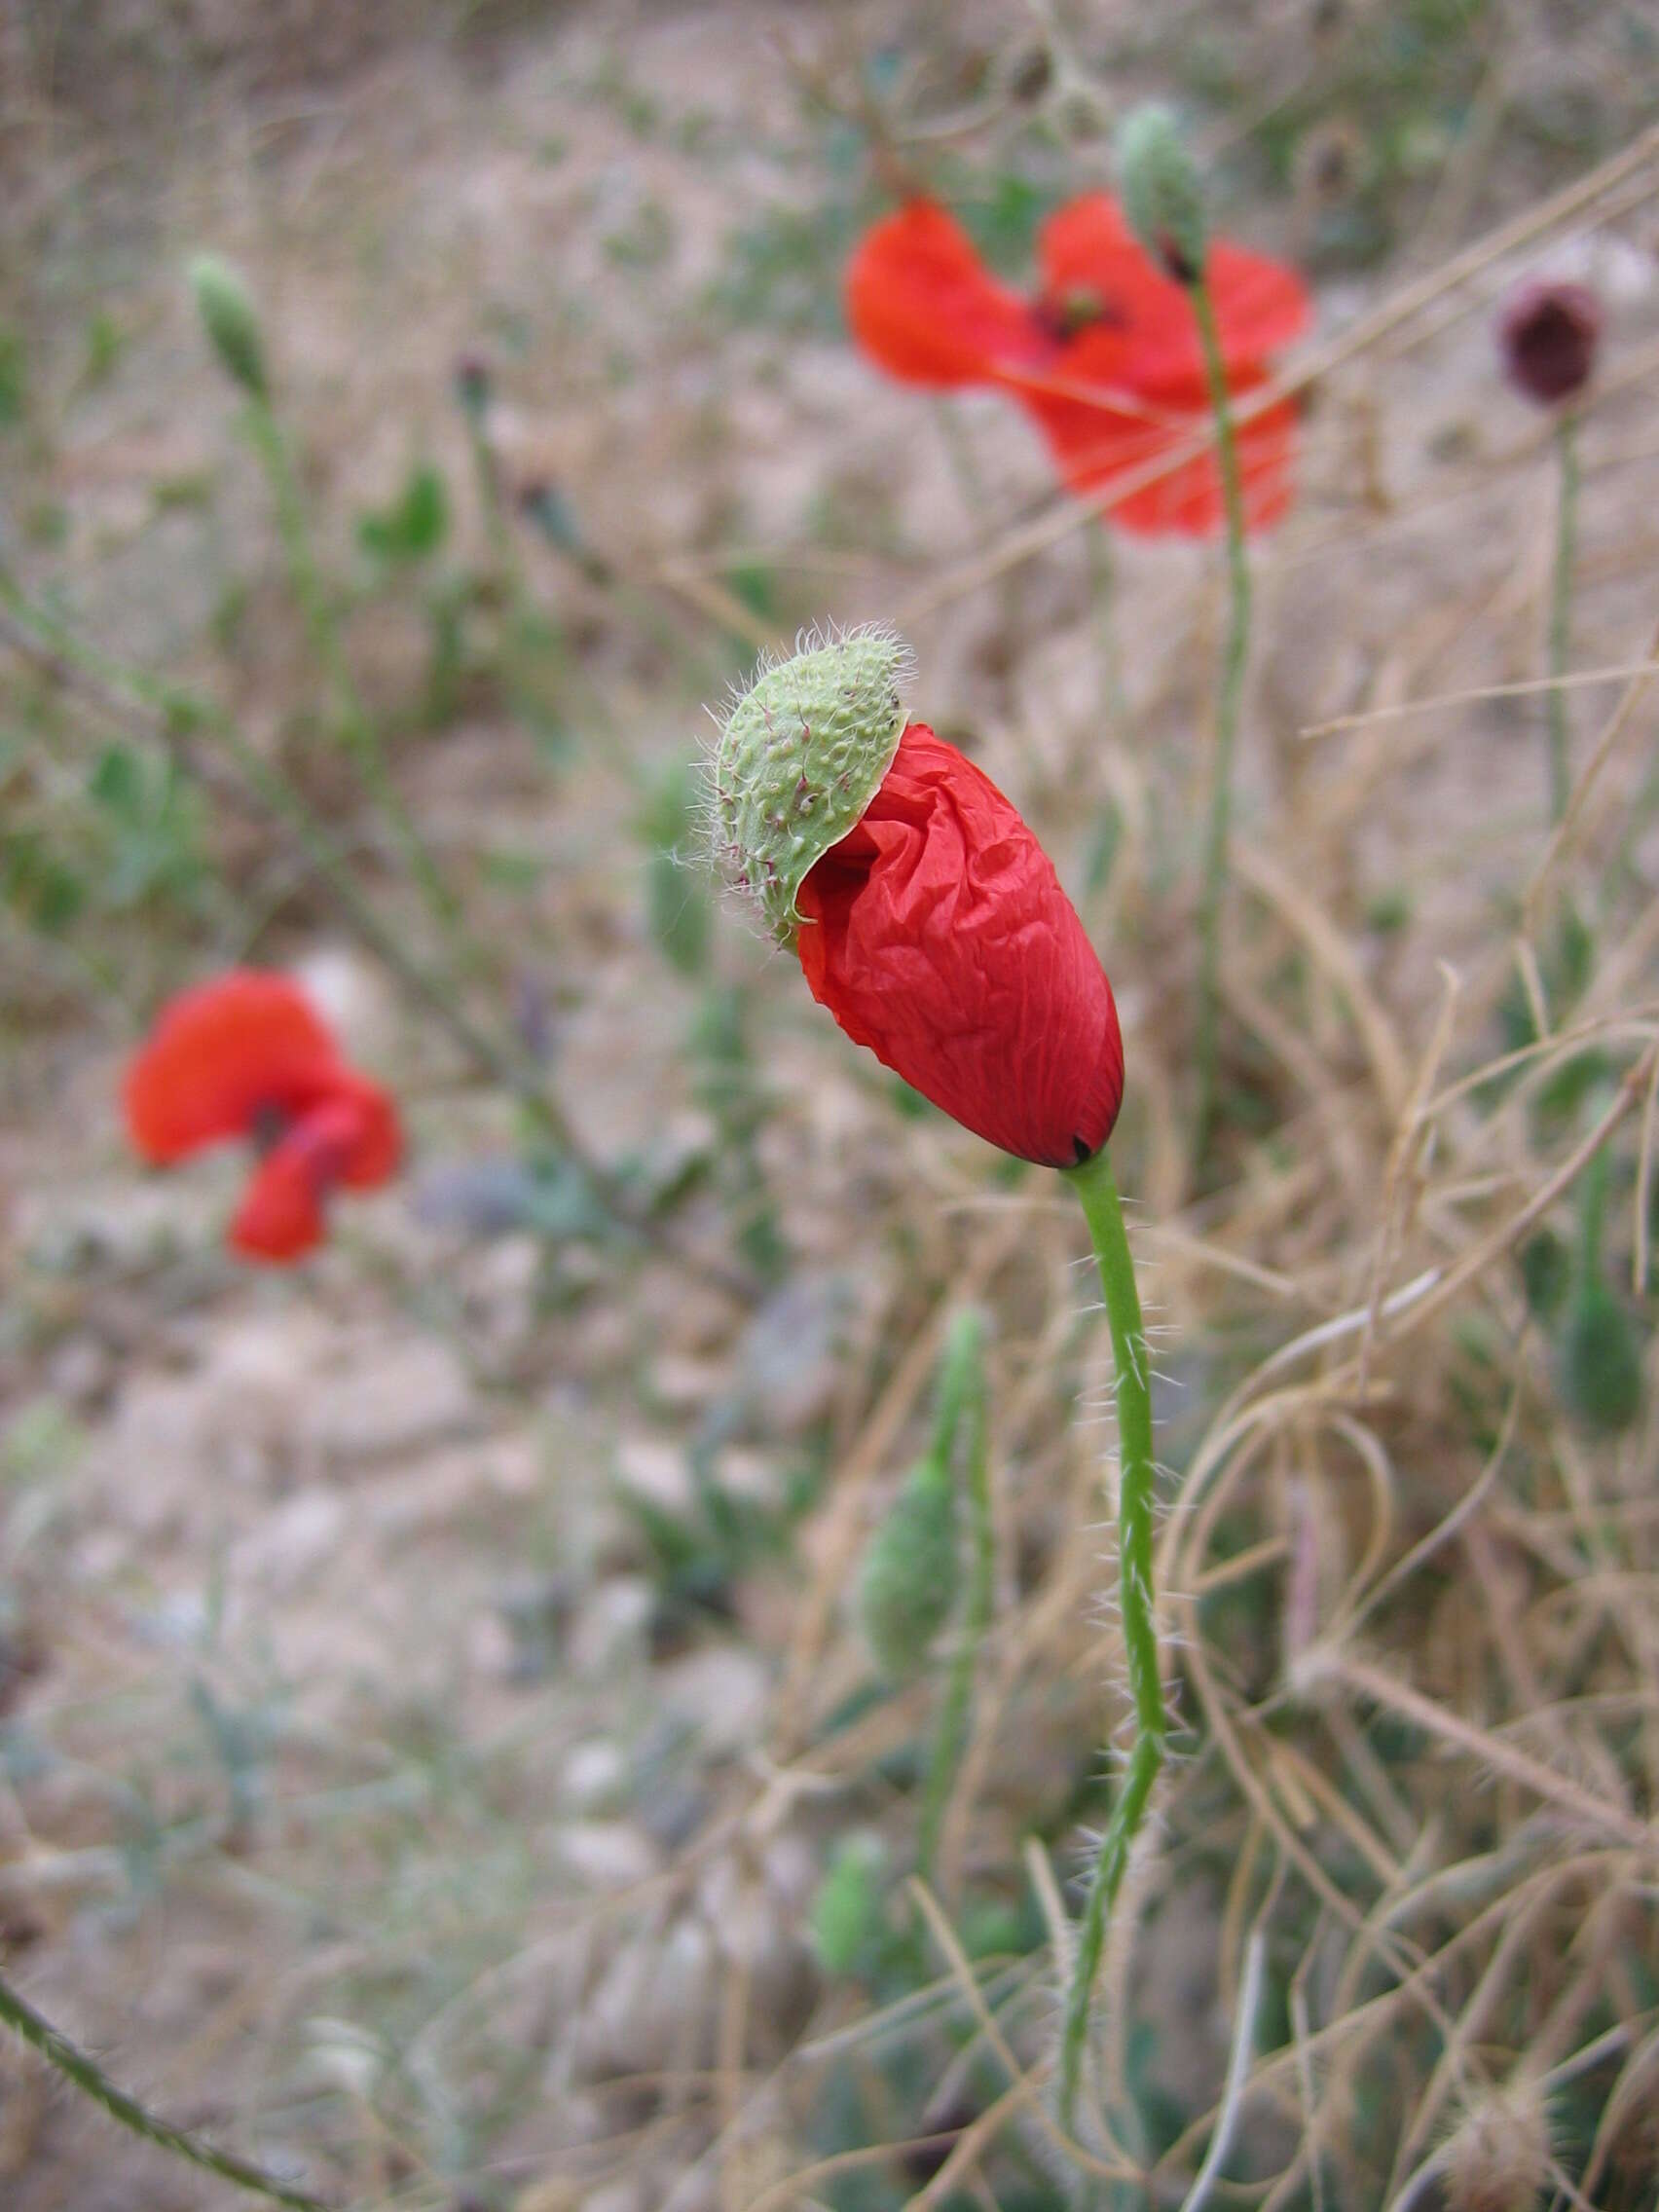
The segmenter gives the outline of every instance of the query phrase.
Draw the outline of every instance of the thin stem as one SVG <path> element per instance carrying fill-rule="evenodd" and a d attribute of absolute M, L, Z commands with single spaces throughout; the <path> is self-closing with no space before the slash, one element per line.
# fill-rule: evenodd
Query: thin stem
<path fill-rule="evenodd" d="M 478 952 L 460 935 L 461 911 L 458 900 L 443 879 L 391 777 L 380 734 L 363 704 L 346 657 L 337 621 L 315 560 L 299 487 L 282 430 L 268 401 L 255 397 L 246 411 L 249 433 L 270 484 L 291 586 L 314 650 L 333 690 L 338 730 L 352 754 L 371 798 L 384 816 L 416 883 L 435 916 L 470 963 L 477 964 Z"/>
<path fill-rule="evenodd" d="M 506 576 L 515 599 L 519 594 L 523 582 L 516 550 L 505 517 L 496 456 L 485 429 L 482 409 L 464 408 L 469 450 L 490 549 L 499 571 Z"/>
<path fill-rule="evenodd" d="M 1099 1850 L 1079 1936 L 1064 2011 L 1060 2059 L 1059 2118 L 1062 2127 L 1071 2131 L 1094 1985 L 1110 1913 L 1165 1752 L 1166 1727 L 1153 1595 L 1153 1511 L 1155 1481 L 1149 1354 L 1121 1200 L 1105 1151 L 1066 1174 L 1077 1191 L 1091 1236 L 1113 1342 L 1120 1463 L 1118 1504 L 1121 1615 L 1137 1734 Z"/>
<path fill-rule="evenodd" d="M 144 2141 L 199 2168 L 297 2212 L 330 2212 L 321 2199 L 283 2184 L 257 2166 L 220 2150 L 160 2118 L 116 2085 L 94 2060 L 51 2024 L 0 1976 L 0 2019 L 118 2124 Z"/>
<path fill-rule="evenodd" d="M 1560 681 L 1567 673 L 1569 645 L 1571 584 L 1575 557 L 1577 498 L 1579 478 L 1576 443 L 1576 417 L 1568 407 L 1560 416 L 1556 430 L 1560 468 L 1549 642 L 1549 674 L 1555 681 L 1547 694 L 1551 822 L 1558 825 L 1566 815 L 1571 793 L 1567 697 Z"/>
<path fill-rule="evenodd" d="M 1241 475 L 1227 375 L 1209 288 L 1201 275 L 1190 289 L 1216 425 L 1216 443 L 1226 520 L 1230 591 L 1230 615 L 1217 711 L 1210 805 L 1200 886 L 1200 960 L 1197 1030 L 1198 1100 L 1195 1128 L 1195 1155 L 1203 1157 L 1216 1105 L 1219 1008 L 1220 933 L 1227 879 L 1234 750 L 1249 644 L 1251 593 Z"/>
<path fill-rule="evenodd" d="M 932 1887 L 933 1869 L 953 1785 L 967 1743 L 978 1655 L 994 1613 L 995 1543 L 990 1483 L 986 1409 L 978 1316 L 970 1310 L 957 1316 L 941 1381 L 934 1448 L 951 1464 L 960 1456 L 967 1496 L 973 1556 L 966 1602 L 929 1761 L 918 1841 L 918 1874 Z"/>

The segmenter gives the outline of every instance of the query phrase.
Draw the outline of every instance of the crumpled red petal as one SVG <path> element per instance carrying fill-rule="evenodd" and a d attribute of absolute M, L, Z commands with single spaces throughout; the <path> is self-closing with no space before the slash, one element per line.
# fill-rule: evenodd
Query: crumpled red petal
<path fill-rule="evenodd" d="M 856 248 L 845 276 L 845 309 L 850 329 L 861 348 L 893 377 L 938 387 L 985 382 L 1002 363 L 1040 362 L 1048 348 L 1025 301 L 991 277 L 965 232 L 940 206 L 917 200 L 870 227 Z"/>
<path fill-rule="evenodd" d="M 285 976 L 261 971 L 238 970 L 180 993 L 166 1007 L 146 1044 L 128 1066 L 122 1089 L 129 1130 L 136 1150 L 153 1164 L 167 1164 L 206 1146 L 252 1133 L 263 1112 L 290 1118 L 327 1093 L 346 1072 L 333 1037 L 304 993 Z"/>
<path fill-rule="evenodd" d="M 797 950 L 810 989 L 849 1036 L 960 1123 L 1007 1152 L 1055 1167 L 1070 1167 L 1104 1145 L 1117 1118 L 1124 1087 L 1123 1044 L 1114 1001 L 1104 971 L 1043 849 L 1014 808 L 980 770 L 924 724 L 911 723 L 873 801 L 854 830 L 816 864 L 800 889 Z"/>

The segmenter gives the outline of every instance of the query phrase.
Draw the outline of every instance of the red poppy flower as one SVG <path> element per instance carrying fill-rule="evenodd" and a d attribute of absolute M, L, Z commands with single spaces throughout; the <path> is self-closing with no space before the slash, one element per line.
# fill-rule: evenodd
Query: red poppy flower
<path fill-rule="evenodd" d="M 910 722 L 875 796 L 853 830 L 815 863 L 799 888 L 797 950 L 810 989 L 850 1037 L 964 1125 L 1010 1153 L 1059 1168 L 1073 1165 L 1101 1149 L 1116 1122 L 1124 1088 L 1124 1054 L 1117 1014 L 1108 980 L 1048 857 L 1015 809 L 979 769 L 923 723 Z"/>
<path fill-rule="evenodd" d="M 295 983 L 276 974 L 240 969 L 177 995 L 163 1011 L 149 1040 L 127 1070 L 122 1095 L 132 1144 L 152 1164 L 167 1165 L 197 1151 L 238 1137 L 254 1141 L 263 1157 L 231 1226 L 230 1242 L 247 1256 L 279 1261 L 295 1258 L 321 1239 L 326 1199 L 334 1187 L 369 1188 L 387 1180 L 397 1165 L 402 1144 L 395 1107 L 387 1095 L 345 1061 L 327 1025 Z"/>
<path fill-rule="evenodd" d="M 1209 419 L 1210 402 L 1191 298 L 1143 251 L 1111 197 L 1096 193 L 1060 207 L 1039 235 L 1042 291 L 1030 301 L 1001 285 L 985 269 L 966 235 L 944 209 L 918 200 L 871 227 L 856 250 L 846 276 L 846 313 L 856 341 L 876 363 L 895 377 L 935 387 L 985 385 L 1013 393 L 1044 431 L 1067 486 L 1080 495 L 1094 494 L 1177 448 Z M 1269 360 L 1307 326 L 1310 301 L 1298 274 L 1267 258 L 1220 241 L 1209 250 L 1206 272 L 1231 392 L 1241 397 L 1267 382 Z M 1108 510 L 1118 527 L 1136 534 L 1206 534 L 1220 527 L 1225 514 L 1216 459 L 1205 453 Z M 1296 409 L 1287 399 L 1238 426 L 1247 521 L 1252 530 L 1270 527 L 1289 507 Z"/>

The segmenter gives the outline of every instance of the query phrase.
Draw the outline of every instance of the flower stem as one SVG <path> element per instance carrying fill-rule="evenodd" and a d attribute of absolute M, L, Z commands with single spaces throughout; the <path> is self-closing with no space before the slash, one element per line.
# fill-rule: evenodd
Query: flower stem
<path fill-rule="evenodd" d="M 261 2168 L 215 2148 L 160 2118 L 117 2086 L 92 2058 L 53 2026 L 0 1976 L 0 2019 L 82 2092 L 100 2106 L 114 2121 L 144 2141 L 191 2164 L 297 2212 L 329 2212 L 321 2200 L 303 2191 L 286 2186 Z"/>
<path fill-rule="evenodd" d="M 1083 1919 L 1064 2010 L 1060 2059 L 1059 2123 L 1070 2131 L 1082 2068 L 1091 2001 L 1109 1915 L 1165 1753 L 1166 1726 L 1152 1586 L 1154 1464 L 1149 1357 L 1133 1267 L 1118 1189 L 1104 1150 L 1066 1175 L 1077 1191 L 1090 1232 L 1113 1342 L 1120 1461 L 1118 1512 L 1121 1613 L 1137 1735 L 1100 1846 Z"/>
<path fill-rule="evenodd" d="M 947 1465 L 960 1458 L 966 1488 L 973 1556 L 966 1601 L 929 1761 L 919 1829 L 918 1873 L 929 1885 L 952 1788 L 966 1747 L 978 1656 L 994 1611 L 995 1551 L 979 1315 L 970 1309 L 958 1315 L 951 1334 L 940 1389 L 934 1449 L 947 1455 Z"/>
<path fill-rule="evenodd" d="M 1576 420 L 1570 406 L 1561 413 L 1556 430 L 1560 472 L 1549 640 L 1549 675 L 1554 681 L 1548 694 L 1549 766 L 1551 822 L 1559 825 L 1567 812 L 1571 787 L 1567 696 L 1561 681 L 1567 673 L 1569 644 L 1571 584 L 1576 543 L 1576 515 L 1579 476 L 1576 444 Z"/>
<path fill-rule="evenodd" d="M 284 435 L 268 400 L 252 398 L 246 417 L 250 437 L 270 484 L 290 582 L 314 651 L 333 691 L 339 731 L 351 753 L 371 797 L 383 815 L 424 899 L 457 950 L 471 965 L 477 965 L 477 948 L 465 941 L 459 901 L 442 877 L 390 775 L 380 734 L 363 704 L 345 654 L 338 626 L 314 556 L 300 491 Z"/>
<path fill-rule="evenodd" d="M 1201 275 L 1190 288 L 1217 431 L 1217 461 L 1221 478 L 1228 543 L 1230 613 L 1218 705 L 1209 813 L 1200 882 L 1200 958 L 1196 1044 L 1198 1094 L 1195 1133 L 1195 1156 L 1202 1158 L 1216 1107 L 1221 922 L 1227 881 L 1234 749 L 1248 650 L 1251 611 L 1251 586 L 1240 466 L 1227 377 L 1210 290 Z"/>

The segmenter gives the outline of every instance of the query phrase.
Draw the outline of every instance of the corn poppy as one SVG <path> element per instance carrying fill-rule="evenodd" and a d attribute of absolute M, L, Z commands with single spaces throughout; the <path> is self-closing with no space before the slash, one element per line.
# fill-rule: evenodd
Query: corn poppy
<path fill-rule="evenodd" d="M 241 1139 L 255 1144 L 260 1161 L 230 1227 L 229 1241 L 244 1257 L 279 1262 L 296 1258 L 321 1240 L 326 1201 L 335 1187 L 371 1188 L 387 1180 L 397 1166 L 402 1143 L 395 1105 L 381 1088 L 349 1065 L 319 1014 L 293 980 L 274 973 L 240 969 L 179 994 L 164 1008 L 147 1042 L 127 1069 L 122 1097 L 131 1142 L 146 1161 L 166 1166 L 214 1144 Z"/>
<path fill-rule="evenodd" d="M 954 1119 L 1001 1148 L 1031 1161 L 1068 1168 L 1099 1152 L 1114 1125 L 1124 1083 L 1122 1040 L 1110 984 L 1047 855 L 1014 807 L 977 767 L 904 710 L 909 651 L 891 632 L 876 628 L 801 641 L 794 656 L 764 666 L 727 708 L 712 761 L 710 825 L 718 857 L 780 941 L 795 947 L 810 989 L 849 1035 Z"/>
<path fill-rule="evenodd" d="M 1029 299 L 995 280 L 955 220 L 932 202 L 914 201 L 866 231 L 848 267 L 844 293 L 849 325 L 861 349 L 889 375 L 936 389 L 977 386 L 1002 389 L 1016 398 L 1044 432 L 1067 487 L 1079 495 L 1095 495 L 1184 443 L 1210 417 L 1210 399 L 1191 298 L 1141 247 L 1111 196 L 1093 193 L 1056 209 L 1038 237 L 1041 289 Z M 1205 272 L 1231 391 L 1241 398 L 1267 382 L 1270 359 L 1303 331 L 1310 314 L 1308 291 L 1295 271 L 1240 247 L 1218 241 L 1209 250 Z M 1225 505 L 1215 458 L 1204 453 L 1113 505 L 1108 519 L 1131 534 L 1207 535 L 1222 526 Z M 1238 426 L 1247 525 L 1258 531 L 1277 521 L 1289 506 L 1296 409 L 1288 398 Z"/>

